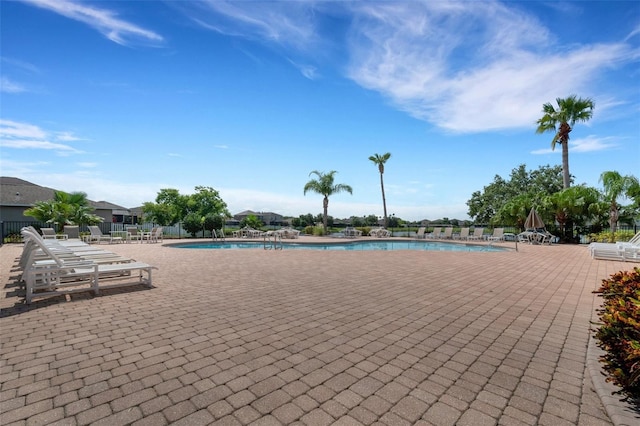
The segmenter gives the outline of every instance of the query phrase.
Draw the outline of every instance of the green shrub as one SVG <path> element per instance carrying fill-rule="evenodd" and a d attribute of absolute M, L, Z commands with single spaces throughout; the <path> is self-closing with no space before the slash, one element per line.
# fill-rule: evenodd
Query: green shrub
<path fill-rule="evenodd" d="M 614 233 L 608 231 L 604 231 L 599 233 L 589 235 L 590 242 L 603 242 L 608 243 L 629 241 L 634 235 L 633 231 L 629 230 L 619 230 Z"/>
<path fill-rule="evenodd" d="M 598 310 L 598 315 L 601 321 L 600 327 L 596 332 L 595 336 L 598 341 L 598 346 L 604 350 L 606 354 L 601 357 L 605 370 L 609 375 L 606 380 L 619 386 L 621 390 L 615 393 L 624 395 L 626 399 L 638 400 L 640 396 L 640 268 L 635 267 L 633 271 L 622 271 L 612 275 L 610 279 L 604 280 L 602 285 L 596 293 L 600 294 L 604 299 L 602 308 Z"/>

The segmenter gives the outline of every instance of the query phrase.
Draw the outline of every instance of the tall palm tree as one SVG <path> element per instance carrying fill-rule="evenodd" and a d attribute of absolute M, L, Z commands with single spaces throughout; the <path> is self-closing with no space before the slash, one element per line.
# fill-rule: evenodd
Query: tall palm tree
<path fill-rule="evenodd" d="M 380 174 L 380 178 L 382 197 L 383 202 L 384 220 L 384 224 L 385 228 L 388 227 L 388 220 L 385 195 L 383 179 L 384 170 L 384 166 L 387 160 L 391 157 L 391 153 L 386 153 L 382 155 L 376 153 L 368 158 L 368 159 L 378 166 L 378 169 Z"/>
<path fill-rule="evenodd" d="M 304 195 L 309 191 L 315 192 L 324 196 L 323 201 L 323 223 L 324 233 L 327 234 L 327 224 L 328 212 L 329 196 L 345 191 L 351 194 L 353 193 L 351 186 L 344 184 L 334 184 L 334 175 L 338 172 L 332 171 L 325 173 L 314 170 L 308 176 L 316 175 L 318 179 L 313 179 L 306 183 L 304 187 Z"/>
<path fill-rule="evenodd" d="M 638 179 L 634 176 L 622 176 L 618 171 L 604 171 L 600 177 L 600 181 L 603 185 L 605 198 L 608 203 L 610 203 L 609 214 L 609 221 L 611 233 L 615 233 L 619 216 L 619 207 L 616 200 L 622 195 L 628 194 L 630 190 L 639 184 Z"/>
<path fill-rule="evenodd" d="M 595 104 L 593 100 L 589 98 L 578 98 L 575 94 L 563 99 L 558 97 L 556 100 L 558 106 L 557 110 L 551 103 L 544 103 L 542 110 L 544 114 L 537 122 L 538 126 L 535 133 L 554 132 L 555 134 L 550 145 L 554 150 L 557 143 L 562 144 L 563 188 L 566 189 L 570 187 L 570 176 L 569 171 L 568 148 L 569 134 L 576 122 L 586 122 L 592 117 Z"/>

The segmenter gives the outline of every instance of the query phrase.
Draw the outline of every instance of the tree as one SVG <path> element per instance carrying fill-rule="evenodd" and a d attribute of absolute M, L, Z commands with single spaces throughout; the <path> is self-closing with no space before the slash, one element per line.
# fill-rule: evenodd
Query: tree
<path fill-rule="evenodd" d="M 537 170 L 527 171 L 526 166 L 522 164 L 511 171 L 509 179 L 505 179 L 496 174 L 492 183 L 484 187 L 482 191 L 475 191 L 467 202 L 469 216 L 474 219 L 475 223 L 487 224 L 500 222 L 500 210 L 512 199 L 519 196 L 526 196 L 532 200 L 540 199 L 562 189 L 562 166 L 540 166 Z"/>
<path fill-rule="evenodd" d="M 368 158 L 368 159 L 378 166 L 378 168 L 380 175 L 380 180 L 382 196 L 384 217 L 384 226 L 388 228 L 388 220 L 386 202 L 384 187 L 383 176 L 385 167 L 384 166 L 387 160 L 391 157 L 391 153 L 388 152 L 382 155 L 376 153 Z"/>
<path fill-rule="evenodd" d="M 551 103 L 544 103 L 542 110 L 544 114 L 537 122 L 538 126 L 535 133 L 551 132 L 555 133 L 551 143 L 552 150 L 554 150 L 557 143 L 562 144 L 563 189 L 570 188 L 570 176 L 569 171 L 568 148 L 569 134 L 576 122 L 586 122 L 593 116 L 594 102 L 589 98 L 577 98 L 575 94 L 564 99 L 558 97 L 556 100 L 558 106 L 557 110 Z"/>
<path fill-rule="evenodd" d="M 332 171 L 325 173 L 314 170 L 308 176 L 316 175 L 318 179 L 313 179 L 307 182 L 304 187 L 304 194 L 310 191 L 315 192 L 323 196 L 323 227 L 325 235 L 328 231 L 328 227 L 327 223 L 328 219 L 328 212 L 329 198 L 331 195 L 345 191 L 351 194 L 353 193 L 351 186 L 344 184 L 334 184 L 335 175 L 338 171 Z"/>
<path fill-rule="evenodd" d="M 199 221 L 202 229 L 202 224 L 206 216 L 210 214 L 223 215 L 221 216 L 230 217 L 226 204 L 221 198 L 216 190 L 210 187 L 202 186 L 195 186 L 196 193 L 189 195 L 181 195 L 177 189 L 161 189 L 156 198 L 156 203 L 147 202 L 143 204 L 143 212 L 148 219 L 162 226 L 168 226 L 182 221 L 189 216 L 189 226 L 192 226 Z"/>
<path fill-rule="evenodd" d="M 604 198 L 609 204 L 609 223 L 611 233 L 615 233 L 619 217 L 619 206 L 617 202 L 618 198 L 623 195 L 630 197 L 634 190 L 640 184 L 637 178 L 631 175 L 623 176 L 617 171 L 604 171 L 600 177 L 600 181 L 603 185 L 604 189 Z"/>
<path fill-rule="evenodd" d="M 247 227 L 255 229 L 259 229 L 264 226 L 264 223 L 256 216 L 251 214 L 243 218 L 240 222 L 240 227 Z"/>
<path fill-rule="evenodd" d="M 83 192 L 77 192 L 67 193 L 63 191 L 55 191 L 53 200 L 35 202 L 32 208 L 25 210 L 24 215 L 33 217 L 40 221 L 52 224 L 58 230 L 66 224 L 72 224 L 81 225 L 85 224 L 92 225 L 102 222 L 102 218 L 96 215 L 91 213 L 94 209 L 90 206 L 87 198 L 87 194 Z"/>
<path fill-rule="evenodd" d="M 597 189 L 583 185 L 579 185 L 562 190 L 550 195 L 541 200 L 542 207 L 542 211 L 552 212 L 560 226 L 560 232 L 564 239 L 571 241 L 573 238 L 573 228 L 568 229 L 567 224 L 571 222 L 579 226 L 585 226 L 592 218 L 596 216 L 600 208 L 599 198 L 600 194 Z"/>

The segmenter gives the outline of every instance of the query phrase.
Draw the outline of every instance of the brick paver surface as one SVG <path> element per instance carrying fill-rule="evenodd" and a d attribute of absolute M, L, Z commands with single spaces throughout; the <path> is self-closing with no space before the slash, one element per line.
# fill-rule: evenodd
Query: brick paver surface
<path fill-rule="evenodd" d="M 83 294 L 38 300 L 27 308 L 16 285 L 15 260 L 23 247 L 11 244 L 1 247 L 2 317 L 0 321 L 0 423 L 5 424 L 121 424 L 330 425 L 509 425 L 612 425 L 596 393 L 586 367 L 590 323 L 601 300 L 592 293 L 604 278 L 621 269 L 631 269 L 631 264 L 592 260 L 584 246 L 520 246 L 518 252 L 342 251 L 189 250 L 161 244 L 120 244 L 101 247 L 157 266 L 152 290 L 143 287 L 103 291 L 100 297 Z"/>

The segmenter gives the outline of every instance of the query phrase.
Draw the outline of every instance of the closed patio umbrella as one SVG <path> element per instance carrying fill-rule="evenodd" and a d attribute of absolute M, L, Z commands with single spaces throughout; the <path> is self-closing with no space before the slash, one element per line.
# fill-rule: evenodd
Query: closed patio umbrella
<path fill-rule="evenodd" d="M 544 222 L 542 220 L 535 210 L 535 206 L 534 208 L 533 206 L 524 224 L 526 230 L 527 229 L 541 229 L 545 228 Z"/>

